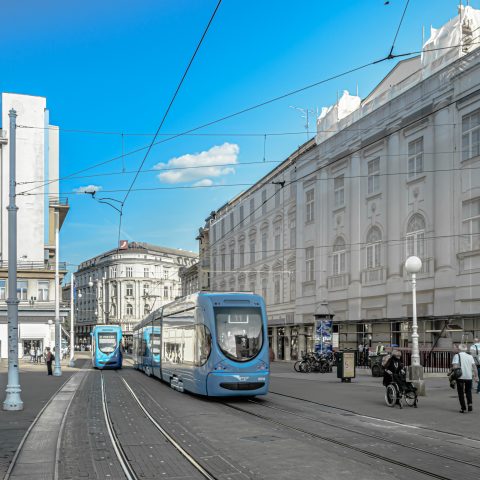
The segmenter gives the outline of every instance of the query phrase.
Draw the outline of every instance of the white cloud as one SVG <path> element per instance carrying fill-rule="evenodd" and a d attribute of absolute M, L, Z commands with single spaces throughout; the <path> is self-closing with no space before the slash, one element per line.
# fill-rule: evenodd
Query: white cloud
<path fill-rule="evenodd" d="M 213 185 L 213 181 L 212 180 L 207 178 L 208 179 L 203 179 L 199 181 L 195 182 L 193 186 L 204 187 Z"/>
<path fill-rule="evenodd" d="M 93 193 L 101 191 L 103 188 L 102 186 L 94 185 L 89 185 L 85 186 L 82 186 L 77 188 L 73 190 L 76 193 Z"/>
<path fill-rule="evenodd" d="M 154 166 L 154 168 L 160 170 L 168 168 L 182 168 L 178 170 L 171 170 L 158 174 L 158 178 L 161 182 L 173 184 L 193 181 L 198 180 L 202 182 L 211 181 L 210 178 L 217 178 L 224 175 L 235 173 L 235 169 L 227 165 L 234 165 L 238 163 L 239 146 L 236 144 L 225 143 L 219 146 L 214 146 L 208 150 L 193 154 L 188 154 L 172 158 L 166 163 L 160 163 Z M 197 166 L 199 168 L 188 168 Z"/>

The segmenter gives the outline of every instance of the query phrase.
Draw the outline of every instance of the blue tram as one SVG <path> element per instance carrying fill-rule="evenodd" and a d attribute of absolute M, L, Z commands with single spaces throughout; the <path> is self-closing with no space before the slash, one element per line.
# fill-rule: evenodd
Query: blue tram
<path fill-rule="evenodd" d="M 212 396 L 250 396 L 267 394 L 269 385 L 269 356 L 265 305 L 262 296 L 244 293 L 220 293 L 200 292 L 177 300 L 160 308 L 148 316 L 134 328 L 133 342 L 134 367 L 169 383 L 171 387 L 179 391 L 187 390 L 193 393 Z"/>
<path fill-rule="evenodd" d="M 112 325 L 101 325 L 99 326 L 95 326 L 91 334 L 92 338 L 92 363 L 94 368 L 109 369 L 117 369 L 122 368 L 122 361 L 123 359 L 121 347 L 122 333 L 120 326 Z"/>

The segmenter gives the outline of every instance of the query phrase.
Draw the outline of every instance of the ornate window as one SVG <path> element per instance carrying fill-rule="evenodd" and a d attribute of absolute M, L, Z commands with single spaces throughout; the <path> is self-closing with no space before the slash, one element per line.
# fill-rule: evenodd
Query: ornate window
<path fill-rule="evenodd" d="M 480 155 L 480 108 L 473 113 L 463 116 L 462 121 L 462 160 L 466 160 L 473 157 Z"/>
<path fill-rule="evenodd" d="M 274 280 L 274 302 L 277 304 L 281 302 L 281 286 L 280 275 L 275 275 Z"/>
<path fill-rule="evenodd" d="M 310 223 L 314 221 L 314 190 L 312 189 L 305 193 L 306 216 L 305 220 L 307 222 L 305 223 Z"/>
<path fill-rule="evenodd" d="M 144 315 L 149 315 L 150 311 L 150 306 L 147 304 L 145 304 L 144 309 Z"/>
<path fill-rule="evenodd" d="M 334 204 L 335 208 L 343 206 L 345 202 L 344 193 L 344 176 L 343 174 L 334 178 Z"/>
<path fill-rule="evenodd" d="M 126 287 L 126 296 L 133 297 L 133 288 L 134 290 L 133 284 L 127 284 Z"/>
<path fill-rule="evenodd" d="M 267 210 L 267 193 L 265 189 L 264 189 L 261 194 L 262 208 L 262 214 L 266 214 Z"/>
<path fill-rule="evenodd" d="M 368 194 L 372 194 L 379 191 L 380 187 L 380 159 L 376 158 L 368 162 L 368 189 L 367 187 Z"/>
<path fill-rule="evenodd" d="M 126 277 L 133 277 L 133 267 L 129 266 L 127 266 L 126 269 Z"/>
<path fill-rule="evenodd" d="M 242 242 L 239 246 L 239 262 L 240 268 L 243 268 L 245 264 L 245 246 Z"/>
<path fill-rule="evenodd" d="M 407 229 L 406 242 L 406 257 L 413 256 L 413 255 L 423 259 L 425 254 L 425 221 L 423 216 L 419 214 L 414 214 L 408 223 Z"/>
<path fill-rule="evenodd" d="M 268 235 L 266 230 L 264 230 L 261 235 L 262 249 L 262 259 L 266 259 L 267 257 L 268 251 L 267 253 L 268 244 L 267 246 L 268 239 L 267 235 Z"/>
<path fill-rule="evenodd" d="M 346 248 L 344 239 L 341 237 L 337 237 L 333 247 L 333 253 L 332 257 L 333 263 L 333 275 L 339 275 L 345 273 L 346 265 Z"/>
<path fill-rule="evenodd" d="M 255 237 L 251 237 L 250 240 L 250 247 L 249 245 L 250 253 L 250 264 L 256 263 L 255 262 L 256 258 L 255 260 L 256 255 L 255 248 L 256 246 Z"/>
<path fill-rule="evenodd" d="M 413 141 L 409 142 L 408 147 L 408 179 L 414 178 L 423 172 L 423 154 L 424 150 L 423 143 L 423 136 Z"/>
<path fill-rule="evenodd" d="M 253 223 L 254 223 L 255 217 L 255 200 L 256 199 L 252 198 L 250 200 L 250 222 Z"/>
<path fill-rule="evenodd" d="M 126 307 L 126 312 L 127 316 L 133 316 L 133 305 L 131 304 L 127 304 Z"/>
<path fill-rule="evenodd" d="M 381 232 L 379 228 L 374 225 L 369 231 L 367 235 L 366 256 L 366 264 L 367 268 L 371 269 L 379 267 L 381 264 L 381 245 L 382 237 Z"/>
<path fill-rule="evenodd" d="M 463 219 L 462 226 L 462 232 L 464 236 L 463 249 L 467 251 L 480 249 L 480 197 L 464 202 L 462 206 L 462 215 Z"/>
<path fill-rule="evenodd" d="M 268 285 L 268 281 L 267 278 L 263 278 L 261 281 L 261 294 L 266 304 L 267 302 L 267 294 L 268 290 L 267 289 Z"/>
<path fill-rule="evenodd" d="M 314 269 L 315 271 L 314 262 L 314 248 L 313 246 L 311 247 L 307 247 L 305 250 L 305 267 L 306 275 L 305 279 L 308 283 L 308 281 L 313 281 L 315 278 L 315 274 Z"/>

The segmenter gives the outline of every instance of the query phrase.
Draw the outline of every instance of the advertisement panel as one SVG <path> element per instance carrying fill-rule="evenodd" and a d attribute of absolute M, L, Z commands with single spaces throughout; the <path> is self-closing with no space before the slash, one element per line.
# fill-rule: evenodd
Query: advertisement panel
<path fill-rule="evenodd" d="M 333 336 L 332 332 L 333 326 L 333 320 L 316 320 L 315 337 L 315 352 L 322 353 L 331 352 L 333 348 Z"/>

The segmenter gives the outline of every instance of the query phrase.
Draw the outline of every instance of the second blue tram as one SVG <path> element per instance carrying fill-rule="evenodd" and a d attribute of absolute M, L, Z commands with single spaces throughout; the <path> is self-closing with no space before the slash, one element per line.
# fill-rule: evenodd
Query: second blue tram
<path fill-rule="evenodd" d="M 240 293 L 217 293 L 201 292 L 180 299 L 164 306 L 152 313 L 134 328 L 134 367 L 163 380 L 179 391 L 187 390 L 197 394 L 213 396 L 250 396 L 267 394 L 269 385 L 269 354 L 265 305 L 262 297 L 254 294 Z"/>
<path fill-rule="evenodd" d="M 103 369 L 117 369 L 122 368 L 122 360 L 123 360 L 121 344 L 122 338 L 121 326 L 111 325 L 101 325 L 99 326 L 95 326 L 91 334 L 92 338 L 92 361 L 93 367 Z"/>

